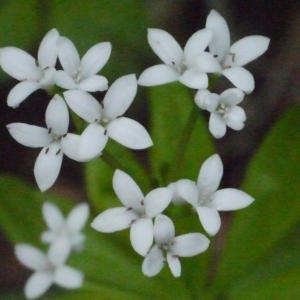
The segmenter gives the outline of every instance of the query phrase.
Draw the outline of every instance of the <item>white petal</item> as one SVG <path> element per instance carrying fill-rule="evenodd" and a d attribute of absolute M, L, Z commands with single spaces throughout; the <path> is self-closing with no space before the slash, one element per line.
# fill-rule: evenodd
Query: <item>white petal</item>
<path fill-rule="evenodd" d="M 58 95 L 55 95 L 51 100 L 48 105 L 46 112 L 46 117 L 45 115 L 47 127 L 51 134 L 54 134 L 58 136 L 61 136 L 67 133 L 69 124 L 69 112 L 66 104 L 62 97 Z"/>
<path fill-rule="evenodd" d="M 220 211 L 227 211 L 241 209 L 246 207 L 250 205 L 254 200 L 251 196 L 240 190 L 235 189 L 231 188 L 227 188 L 218 191 L 214 193 L 212 197 L 212 201 L 210 203 L 210 207 Z"/>
<path fill-rule="evenodd" d="M 213 37 L 209 45 L 209 49 L 210 51 L 213 55 L 217 55 L 217 59 L 221 62 L 224 58 L 226 53 L 228 52 L 230 45 L 230 34 L 229 29 L 227 23 L 223 17 L 217 12 L 213 9 L 208 16 L 206 22 L 206 28 L 209 28 L 213 30 Z"/>
<path fill-rule="evenodd" d="M 65 223 L 64 217 L 62 214 L 62 213 L 58 207 L 52 203 L 48 202 L 44 202 L 42 209 L 42 211 L 43 217 L 46 223 L 50 230 L 55 231 L 55 232 L 62 228 L 64 225 L 64 221 Z"/>
<path fill-rule="evenodd" d="M 181 264 L 177 255 L 172 254 L 174 253 L 167 252 L 167 261 L 172 274 L 173 274 L 174 277 L 180 277 L 181 273 Z"/>
<path fill-rule="evenodd" d="M 226 90 L 220 94 L 220 102 L 224 104 L 226 106 L 233 106 L 239 104 L 244 99 L 244 95 L 246 95 L 239 89 L 235 88 L 231 88 Z"/>
<path fill-rule="evenodd" d="M 208 29 L 202 29 L 200 30 L 199 30 L 190 37 L 185 46 L 184 51 L 185 61 L 188 67 L 190 67 L 194 66 L 196 57 L 206 49 L 212 38 L 213 34 L 212 30 Z"/>
<path fill-rule="evenodd" d="M 146 256 L 142 264 L 142 270 L 143 274 L 149 277 L 152 277 L 158 274 L 162 269 L 164 265 L 165 260 L 161 248 L 160 250 L 157 245 L 153 246 Z"/>
<path fill-rule="evenodd" d="M 40 84 L 37 82 L 33 82 L 23 81 L 18 84 L 10 91 L 8 95 L 7 102 L 8 106 L 12 107 L 14 108 L 19 106 L 21 102 L 22 102 L 32 93 L 40 88 Z"/>
<path fill-rule="evenodd" d="M 195 57 L 195 63 L 196 65 L 201 71 L 209 73 L 221 73 L 222 71 L 221 65 L 220 64 L 214 56 L 210 53 L 206 52 L 203 52 L 201 53 Z"/>
<path fill-rule="evenodd" d="M 212 94 L 207 95 L 204 100 L 204 106 L 208 112 L 214 112 L 218 106 L 220 101 L 220 96 L 214 93 L 210 93 Z"/>
<path fill-rule="evenodd" d="M 82 78 L 87 78 L 99 72 L 107 62 L 110 56 L 112 48 L 111 43 L 107 42 L 103 42 L 97 44 L 90 48 L 82 58 L 80 66 L 80 73 L 82 76 Z"/>
<path fill-rule="evenodd" d="M 18 259 L 22 264 L 30 269 L 35 270 L 46 270 L 48 261 L 46 255 L 37 248 L 28 244 L 17 244 L 15 247 L 15 254 Z"/>
<path fill-rule="evenodd" d="M 90 123 L 95 123 L 100 121 L 102 108 L 100 104 L 93 96 L 88 93 L 84 91 L 78 90 L 70 90 L 63 93 L 65 99 L 70 108 L 79 116 L 86 121 Z"/>
<path fill-rule="evenodd" d="M 196 209 L 201 223 L 206 232 L 211 235 L 215 235 L 219 230 L 221 225 L 221 219 L 219 214 L 217 210 L 207 207 L 197 207 Z"/>
<path fill-rule="evenodd" d="M 223 67 L 230 66 L 243 66 L 248 63 L 254 60 L 263 54 L 268 48 L 270 41 L 270 39 L 266 37 L 258 35 L 250 36 L 241 39 L 235 43 L 231 46 L 225 59 L 223 63 Z"/>
<path fill-rule="evenodd" d="M 208 247 L 210 242 L 208 238 L 202 234 L 200 233 L 190 233 L 188 234 L 182 235 L 175 238 L 172 242 L 170 246 L 170 250 L 175 254 L 181 257 L 189 257 L 194 256 L 203 252 L 206 251 Z"/>
<path fill-rule="evenodd" d="M 147 217 L 152 218 L 156 216 L 162 212 L 170 204 L 172 197 L 173 194 L 171 190 L 167 188 L 158 188 L 153 190 L 147 194 L 144 201 L 145 207 L 145 213 Z"/>
<path fill-rule="evenodd" d="M 150 67 L 143 71 L 138 80 L 138 84 L 142 86 L 153 86 L 160 85 L 173 82 L 178 80 L 180 76 L 180 73 L 171 66 L 160 64 L 162 65 L 157 65 Z"/>
<path fill-rule="evenodd" d="M 101 125 L 97 124 L 90 124 L 84 131 L 81 136 L 80 139 L 78 147 L 78 151 L 77 155 L 79 160 L 84 161 L 92 160 L 93 159 L 101 155 L 102 151 L 106 145 L 106 144 L 108 140 L 108 136 L 106 133 L 106 131 Z"/>
<path fill-rule="evenodd" d="M 101 232 L 108 233 L 109 233 L 122 230 L 127 228 L 131 226 L 132 222 L 139 219 L 140 217 L 134 211 L 129 209 L 125 207 L 119 207 L 115 208 L 112 208 L 105 211 L 100 214 L 95 218 L 91 224 L 91 227 L 96 230 Z"/>
<path fill-rule="evenodd" d="M 71 251 L 70 243 L 68 239 L 62 238 L 58 238 L 50 247 L 48 251 L 48 256 L 49 260 L 53 265 L 57 267 L 62 265 L 65 263 L 69 256 Z"/>
<path fill-rule="evenodd" d="M 40 127 L 32 125 L 30 125 L 22 123 L 12 123 L 7 125 L 7 128 L 9 132 L 16 141 L 25 146 L 30 147 L 36 148 L 39 147 L 43 147 L 47 145 L 52 142 L 53 138 L 49 133 L 48 135 L 48 130 L 45 128 Z"/>
<path fill-rule="evenodd" d="M 41 89 L 45 89 L 46 90 L 54 86 L 55 83 L 54 78 L 56 71 L 56 70 L 53 66 L 51 69 L 51 67 L 44 70 L 44 75 L 39 82 L 40 86 Z"/>
<path fill-rule="evenodd" d="M 181 204 L 179 203 L 187 202 L 193 205 L 196 205 L 198 200 L 198 189 L 196 185 L 193 181 L 186 179 L 182 179 L 178 181 L 169 185 L 168 187 L 169 189 L 170 187 L 173 192 L 172 202 L 176 204 Z"/>
<path fill-rule="evenodd" d="M 226 131 L 226 125 L 224 119 L 223 121 L 223 116 L 218 113 L 212 113 L 210 114 L 209 125 L 209 130 L 213 136 L 217 139 L 221 138 L 225 135 Z"/>
<path fill-rule="evenodd" d="M 130 208 L 131 208 L 136 212 L 140 214 L 144 214 L 145 210 L 143 201 L 144 197 L 144 196 L 138 185 L 136 183 L 129 175 L 124 172 L 120 170 L 116 170 L 113 177 L 113 188 L 120 201 L 122 202 L 125 207 Z"/>
<path fill-rule="evenodd" d="M 202 89 L 198 90 L 196 94 L 194 99 L 197 106 L 202 109 L 205 110 L 206 110 L 205 101 L 206 96 L 208 96 L 211 92 L 209 90 L 205 89 Z"/>
<path fill-rule="evenodd" d="M 62 287 L 70 289 L 73 289 L 81 287 L 83 282 L 83 274 L 79 271 L 67 266 L 62 266 L 57 269 L 54 274 L 53 279 L 55 283 Z"/>
<path fill-rule="evenodd" d="M 177 66 L 181 66 L 183 58 L 183 52 L 180 46 L 177 42 L 172 35 L 165 31 L 160 29 L 148 29 L 148 41 L 151 47 L 158 57 L 166 64 L 170 66 L 176 65 Z"/>
<path fill-rule="evenodd" d="M 30 276 L 25 285 L 25 295 L 27 299 L 35 299 L 41 296 L 49 289 L 53 282 L 53 277 L 51 273 L 49 272 L 36 272 Z"/>
<path fill-rule="evenodd" d="M 58 56 L 61 64 L 65 72 L 66 71 L 72 77 L 77 75 L 77 72 L 79 68 L 80 62 L 80 58 L 76 48 L 72 41 L 65 37 L 59 37 L 57 41 Z"/>
<path fill-rule="evenodd" d="M 149 218 L 140 218 L 132 223 L 130 231 L 130 239 L 133 249 L 139 254 L 143 256 L 145 256 L 148 252 L 152 244 L 153 240 L 153 224 L 151 219 Z"/>
<path fill-rule="evenodd" d="M 38 61 L 42 68 L 43 69 L 51 67 L 55 67 L 57 58 L 57 49 L 56 45 L 59 34 L 57 30 L 56 29 L 52 29 L 46 34 L 41 43 L 39 47 L 38 54 Z"/>
<path fill-rule="evenodd" d="M 96 75 L 91 75 L 91 76 L 85 79 L 81 80 L 79 84 L 78 83 L 78 88 L 85 91 L 90 92 L 104 91 L 107 90 L 108 86 L 108 81 L 104 76 Z"/>
<path fill-rule="evenodd" d="M 199 192 L 199 197 L 210 195 L 212 193 L 216 191 L 220 183 L 221 179 L 223 175 L 223 165 L 220 157 L 218 154 L 214 154 L 205 161 L 202 166 L 200 170 L 198 175 L 197 184 Z"/>
<path fill-rule="evenodd" d="M 50 244 L 54 242 L 57 238 L 58 237 L 57 234 L 51 231 L 44 231 L 41 235 L 41 241 L 44 243 Z"/>
<path fill-rule="evenodd" d="M 76 161 L 81 162 L 85 162 L 89 160 L 90 159 L 82 159 L 78 154 L 79 149 L 79 145 L 81 141 L 81 136 L 74 134 L 69 133 L 67 134 L 62 136 L 61 141 L 61 146 L 64 154 L 70 158 Z"/>
<path fill-rule="evenodd" d="M 130 75 L 127 75 L 119 78 L 111 85 L 106 94 L 103 101 L 104 109 L 103 113 L 105 119 L 110 120 L 114 119 L 119 116 L 123 115 L 129 107 L 134 99 L 137 91 L 137 82 L 136 78 L 134 74 Z"/>
<path fill-rule="evenodd" d="M 251 93 L 254 89 L 255 85 L 253 76 L 250 72 L 245 69 L 241 67 L 231 67 L 233 68 L 228 68 L 224 70 L 223 70 L 222 74 L 229 80 L 238 88 L 246 93 Z"/>
<path fill-rule="evenodd" d="M 62 162 L 63 156 L 63 151 L 61 151 L 61 147 L 60 142 L 56 141 L 58 142 L 53 142 L 49 145 L 43 148 L 40 153 L 36 160 L 34 168 L 34 174 L 39 188 L 43 192 L 50 188 L 55 182 L 59 174 Z"/>
<path fill-rule="evenodd" d="M 180 76 L 179 80 L 180 82 L 188 87 L 196 89 L 204 89 L 208 87 L 208 78 L 207 74 L 199 70 L 198 68 L 194 67 L 195 68 L 191 68 L 184 72 L 183 75 Z"/>
<path fill-rule="evenodd" d="M 244 128 L 244 123 L 242 123 L 246 121 L 246 115 L 244 111 L 241 107 L 235 106 L 229 108 L 224 116 L 224 120 L 227 126 L 235 130 L 240 130 Z"/>
<path fill-rule="evenodd" d="M 87 203 L 82 203 L 75 206 L 68 215 L 66 222 L 67 227 L 72 231 L 80 231 L 85 225 L 89 216 L 89 207 Z"/>
<path fill-rule="evenodd" d="M 131 119 L 123 117 L 120 117 L 109 122 L 107 128 L 108 136 L 127 148 L 138 150 L 147 148 L 153 145 L 151 138 L 145 128 L 139 123 Z"/>
<path fill-rule="evenodd" d="M 54 76 L 54 81 L 58 86 L 63 88 L 66 89 L 75 89 L 77 88 L 77 84 L 74 81 L 74 80 L 67 72 L 63 71 L 59 70 L 61 71 L 57 71 Z"/>
<path fill-rule="evenodd" d="M 160 245 L 169 243 L 175 236 L 175 227 L 171 219 L 168 217 L 164 215 L 160 214 L 161 215 L 156 216 L 154 223 L 153 231 L 154 233 L 154 237 L 156 244 Z"/>
<path fill-rule="evenodd" d="M 26 52 L 20 49 L 13 47 L 5 47 L 1 49 L 1 53 L 0 58 L 1 62 L 1 66 L 2 70 L 12 77 L 20 81 L 38 81 L 42 78 L 43 74 L 41 69 L 37 65 L 36 67 L 36 62 L 34 58 Z"/>

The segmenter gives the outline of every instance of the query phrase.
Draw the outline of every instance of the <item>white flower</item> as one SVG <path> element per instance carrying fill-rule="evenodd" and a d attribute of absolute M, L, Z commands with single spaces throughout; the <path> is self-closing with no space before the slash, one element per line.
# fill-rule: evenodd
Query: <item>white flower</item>
<path fill-rule="evenodd" d="M 77 155 L 80 136 L 68 133 L 69 117 L 68 109 L 63 99 L 59 95 L 55 95 L 50 102 L 46 111 L 46 120 L 47 128 L 21 123 L 12 123 L 7 126 L 9 132 L 16 141 L 25 146 L 36 148 L 43 147 L 35 163 L 34 170 L 35 179 L 41 191 L 45 191 L 53 185 L 57 178 L 62 164 L 63 154 L 65 154 L 72 159 L 79 161 L 81 161 Z"/>
<path fill-rule="evenodd" d="M 238 88 L 247 93 L 251 93 L 254 88 L 254 78 L 250 72 L 243 68 L 243 66 L 252 61 L 264 53 L 268 48 L 270 39 L 266 37 L 258 35 L 249 36 L 242 39 L 230 46 L 230 35 L 227 23 L 221 15 L 214 10 L 213 9 L 207 17 L 206 28 L 213 30 L 213 37 L 209 44 L 209 50 L 220 63 L 223 69 L 222 74 L 234 84 Z"/>
<path fill-rule="evenodd" d="M 91 224 L 92 228 L 98 231 L 108 233 L 118 231 L 130 227 L 130 237 L 131 243 L 135 251 L 144 257 L 151 247 L 153 240 L 153 223 L 152 219 L 163 211 L 168 206 L 171 201 L 172 193 L 168 188 L 158 188 L 148 193 L 145 197 L 138 186 L 132 178 L 121 170 L 116 170 L 113 179 L 113 187 L 115 192 L 120 200 L 124 205 L 124 207 L 111 208 L 105 211 L 96 217 Z"/>
<path fill-rule="evenodd" d="M 86 92 L 72 90 L 64 92 L 64 96 L 67 103 L 72 110 L 87 122 L 91 123 L 82 134 L 79 146 L 78 154 L 81 159 L 90 160 L 100 155 L 107 142 L 109 137 L 126 147 L 133 149 L 144 149 L 153 145 L 152 141 L 146 129 L 139 123 L 131 119 L 122 116 L 130 106 L 137 92 L 137 82 L 134 74 L 121 77 L 114 82 L 108 90 L 101 105 L 92 95 Z"/>
<path fill-rule="evenodd" d="M 65 263 L 69 256 L 70 252 L 70 247 L 66 240 L 61 240 L 51 245 L 47 254 L 47 256 L 37 248 L 27 244 L 17 244 L 15 247 L 15 253 L 19 261 L 25 266 L 34 271 L 34 273 L 30 276 L 25 285 L 25 295 L 27 299 L 36 299 L 45 293 L 50 287 L 54 283 L 64 288 L 71 289 L 75 289 L 82 286 L 83 276 L 81 272 L 65 265 Z"/>
<path fill-rule="evenodd" d="M 209 123 L 209 129 L 212 134 L 215 138 L 220 138 L 224 136 L 226 132 L 226 125 L 234 130 L 242 130 L 244 127 L 244 123 L 246 120 L 246 115 L 244 111 L 241 107 L 237 106 L 244 98 L 244 93 L 240 90 L 236 88 L 230 88 L 225 91 L 219 95 L 212 93 L 206 89 L 198 91 L 195 96 L 195 101 L 198 107 L 211 112 Z"/>
<path fill-rule="evenodd" d="M 170 34 L 163 30 L 159 29 L 148 29 L 148 42 L 153 50 L 164 63 L 159 65 L 153 66 L 145 70 L 141 75 L 137 83 L 144 86 L 151 86 L 163 84 L 179 80 L 183 84 L 191 88 L 200 89 L 207 88 L 208 84 L 208 77 L 206 73 L 221 73 L 221 66 L 211 53 L 204 52 L 212 38 L 212 30 L 208 29 L 203 29 L 198 31 L 190 37 L 183 51 L 180 46 L 174 38 Z"/>
<path fill-rule="evenodd" d="M 154 245 L 146 256 L 142 264 L 142 270 L 145 275 L 151 277 L 156 275 L 160 272 L 164 265 L 165 260 L 164 255 L 164 251 L 166 254 L 167 262 L 174 277 L 179 277 L 181 274 L 181 265 L 178 257 L 191 257 L 206 251 L 210 242 L 207 237 L 200 233 L 190 233 L 175 237 L 175 228 L 171 219 L 164 215 L 159 215 L 155 218 L 154 227 L 154 238 L 156 245 Z"/>
<path fill-rule="evenodd" d="M 196 184 L 191 181 L 187 181 L 185 182 L 179 181 L 181 185 L 178 196 L 193 205 L 198 214 L 201 224 L 208 234 L 214 235 L 219 231 L 221 224 L 221 220 L 218 211 L 230 211 L 244 208 L 250 205 L 254 200 L 251 196 L 240 190 L 229 188 L 222 189 L 217 191 L 219 185 L 223 174 L 223 164 L 218 154 L 213 155 L 204 162 L 200 170 Z"/>
<path fill-rule="evenodd" d="M 66 219 L 63 216 L 59 208 L 55 205 L 46 201 L 43 205 L 42 211 L 44 219 L 49 228 L 50 229 L 42 233 L 41 238 L 43 242 L 51 244 L 56 242 L 57 240 L 66 239 L 69 244 L 73 250 L 77 251 L 81 251 L 83 248 L 83 244 L 85 239 L 85 235 L 81 231 L 85 225 L 89 215 L 89 208 L 86 203 L 82 203 L 77 205 L 71 210 Z"/>
<path fill-rule="evenodd" d="M 39 89 L 48 89 L 54 85 L 53 77 L 56 71 L 55 67 L 57 58 L 57 53 L 56 44 L 59 34 L 56 29 L 52 29 L 44 37 L 39 47 L 38 54 L 38 60 L 35 60 L 31 55 L 20 49 L 13 47 L 7 47 L 1 48 L 0 63 L 3 70 L 12 77 L 20 81 L 10 92 L 7 100 L 8 106 L 13 107 L 19 106 L 21 102 L 25 100 L 30 94 Z"/>
<path fill-rule="evenodd" d="M 58 57 L 64 71 L 58 71 L 55 75 L 55 81 L 57 85 L 65 89 L 77 89 L 90 92 L 103 91 L 108 88 L 108 82 L 106 78 L 97 74 L 107 62 L 111 53 L 111 44 L 108 42 L 99 43 L 90 48 L 82 58 L 81 61 L 77 50 L 72 41 L 65 37 L 59 37 L 57 43 L 58 53 Z"/>

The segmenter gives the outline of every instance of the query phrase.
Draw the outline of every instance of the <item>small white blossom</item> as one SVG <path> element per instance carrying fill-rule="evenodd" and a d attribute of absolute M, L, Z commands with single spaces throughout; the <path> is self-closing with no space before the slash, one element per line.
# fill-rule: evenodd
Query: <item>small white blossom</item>
<path fill-rule="evenodd" d="M 170 189 L 166 188 L 158 188 L 148 193 L 145 197 L 140 189 L 133 179 L 127 174 L 120 170 L 116 170 L 113 177 L 113 187 L 115 192 L 120 200 L 125 205 L 123 207 L 112 208 L 105 211 L 96 217 L 90 225 L 97 231 L 109 233 L 125 229 L 130 227 L 130 237 L 131 243 L 135 251 L 144 257 L 151 247 L 153 240 L 153 223 L 152 219 L 163 211 L 169 204 L 172 198 L 172 193 Z"/>
<path fill-rule="evenodd" d="M 221 67 L 217 60 L 209 53 L 204 51 L 212 39 L 213 33 L 211 29 L 203 29 L 198 31 L 190 37 L 185 46 L 184 51 L 174 38 L 170 34 L 163 30 L 159 29 L 148 29 L 148 42 L 153 50 L 164 63 L 159 65 L 153 66 L 145 70 L 141 75 L 137 83 L 144 86 L 153 86 L 173 82 L 178 80 L 183 84 L 191 88 L 200 89 L 208 88 L 208 77 L 206 73 L 221 73 Z"/>
<path fill-rule="evenodd" d="M 214 235 L 219 231 L 221 224 L 221 220 L 218 211 L 230 211 L 244 208 L 250 205 L 254 200 L 251 196 L 240 190 L 232 188 L 228 188 L 217 190 L 223 175 L 223 164 L 218 154 L 213 155 L 204 162 L 200 170 L 196 184 L 191 181 L 183 181 L 181 180 L 174 184 L 176 185 L 180 183 L 181 187 L 178 191 L 177 197 L 180 197 L 186 201 L 193 205 L 198 214 L 201 224 L 208 234 Z"/>
<path fill-rule="evenodd" d="M 79 161 L 83 161 L 77 155 L 80 136 L 73 134 L 67 133 L 69 124 L 69 112 L 64 100 L 59 95 L 55 95 L 50 102 L 46 111 L 46 120 L 47 128 L 43 128 L 38 126 L 21 123 L 12 123 L 6 126 L 9 132 L 16 141 L 25 146 L 36 148 L 43 147 L 35 163 L 34 170 L 35 179 L 41 191 L 44 191 L 50 188 L 56 180 L 59 174 L 63 158 L 63 154 L 65 154 L 72 159 Z"/>
<path fill-rule="evenodd" d="M 242 39 L 230 46 L 230 34 L 227 23 L 223 17 L 219 13 L 214 10 L 213 9 L 207 17 L 206 28 L 213 30 L 213 37 L 209 43 L 209 50 L 211 54 L 213 54 L 222 66 L 222 74 L 234 84 L 238 88 L 247 93 L 251 93 L 254 89 L 254 79 L 251 73 L 242 67 L 260 56 L 268 49 L 270 39 L 266 37 L 258 35 L 249 36 Z"/>
<path fill-rule="evenodd" d="M 0 63 L 3 70 L 12 77 L 20 81 L 10 92 L 7 101 L 9 107 L 16 107 L 31 94 L 38 89 L 50 89 L 54 84 L 53 77 L 56 71 L 55 67 L 57 59 L 57 51 L 56 44 L 59 34 L 56 29 L 52 29 L 44 37 L 39 47 L 38 54 L 38 59 L 36 60 L 26 52 L 15 47 L 7 47 L 1 48 Z"/>
<path fill-rule="evenodd" d="M 69 243 L 65 240 L 61 240 L 51 245 L 47 254 L 47 256 L 37 248 L 27 244 L 17 244 L 15 247 L 15 253 L 19 261 L 28 268 L 35 272 L 30 276 L 25 285 L 25 295 L 27 299 L 35 299 L 43 295 L 50 287 L 54 283 L 64 288 L 71 289 L 81 288 L 83 280 L 83 274 L 79 271 L 64 264 L 69 257 L 70 251 Z"/>
<path fill-rule="evenodd" d="M 133 149 L 144 149 L 153 145 L 151 138 L 145 128 L 140 123 L 128 118 L 122 116 L 132 103 L 137 91 L 137 81 L 135 75 L 131 74 L 122 77 L 118 79 L 111 85 L 106 94 L 101 105 L 93 96 L 86 92 L 72 90 L 64 92 L 64 96 L 67 103 L 73 111 L 90 124 L 84 131 L 81 136 L 78 153 L 79 157 L 86 160 L 92 159 L 100 155 L 106 144 L 109 137 L 126 147 Z"/>
<path fill-rule="evenodd" d="M 209 121 L 209 129 L 212 134 L 215 138 L 220 138 L 224 136 L 226 132 L 226 125 L 234 130 L 242 130 L 244 127 L 244 123 L 246 120 L 246 115 L 243 109 L 237 105 L 242 101 L 244 97 L 244 93 L 240 90 L 236 88 L 231 88 L 218 95 L 207 90 L 199 90 L 195 96 L 195 101 L 198 107 L 208 111 L 211 113 Z"/>
<path fill-rule="evenodd" d="M 142 270 L 145 275 L 151 277 L 157 275 L 163 267 L 165 262 L 164 253 L 165 251 L 168 264 L 174 277 L 180 277 L 181 273 L 181 265 L 178 257 L 191 257 L 200 254 L 207 250 L 210 242 L 207 237 L 200 233 L 190 233 L 175 237 L 175 228 L 171 219 L 164 215 L 159 215 L 155 218 L 154 225 L 154 239 L 156 244 L 153 246 L 146 256 L 142 264 Z"/>
<path fill-rule="evenodd" d="M 43 217 L 45 221 L 49 228 L 50 229 L 42 233 L 41 238 L 43 242 L 50 244 L 55 243 L 57 240 L 66 239 L 70 245 L 72 250 L 79 251 L 83 251 L 83 244 L 85 239 L 85 235 L 81 231 L 85 225 L 89 215 L 89 208 L 86 203 L 82 203 L 77 205 L 71 210 L 66 219 L 63 216 L 59 208 L 55 205 L 49 202 L 45 202 L 42 209 Z"/>
<path fill-rule="evenodd" d="M 77 89 L 89 92 L 104 91 L 108 88 L 108 82 L 106 78 L 97 74 L 107 62 L 111 53 L 111 44 L 107 42 L 98 43 L 88 50 L 81 60 L 80 59 L 78 52 L 72 41 L 65 37 L 59 37 L 57 43 L 58 53 L 58 57 L 64 71 L 58 71 L 55 75 L 55 81 L 57 85 L 65 89 Z"/>

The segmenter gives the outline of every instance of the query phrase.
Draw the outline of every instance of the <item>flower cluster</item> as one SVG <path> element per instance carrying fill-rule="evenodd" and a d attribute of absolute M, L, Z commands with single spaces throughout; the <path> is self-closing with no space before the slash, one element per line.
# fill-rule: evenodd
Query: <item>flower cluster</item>
<path fill-rule="evenodd" d="M 64 288 L 71 289 L 81 288 L 83 280 L 83 274 L 79 271 L 66 265 L 67 260 L 73 250 L 82 250 L 85 237 L 80 231 L 84 226 L 89 215 L 89 209 L 87 204 L 79 204 L 71 211 L 65 220 L 60 210 L 54 204 L 45 202 L 42 210 L 44 219 L 50 229 L 43 233 L 41 238 L 44 243 L 50 244 L 47 254 L 45 254 L 37 248 L 28 244 L 17 244 L 15 247 L 15 253 L 19 261 L 25 266 L 34 271 L 25 284 L 25 296 L 29 299 L 36 299 L 45 293 L 50 287 L 54 283 Z"/>
<path fill-rule="evenodd" d="M 190 37 L 183 50 L 169 33 L 160 29 L 148 29 L 148 40 L 151 48 L 164 63 L 147 68 L 137 80 L 134 74 L 125 75 L 117 79 L 109 86 L 108 80 L 98 73 L 108 61 L 112 50 L 110 42 L 102 42 L 89 49 L 81 59 L 74 44 L 68 38 L 60 36 L 57 30 L 53 29 L 46 34 L 39 47 L 37 60 L 22 50 L 12 47 L 1 48 L 0 65 L 5 72 L 21 82 L 12 89 L 8 96 L 8 106 L 17 107 L 32 93 L 38 89 L 44 89 L 52 96 L 45 113 L 46 128 L 20 123 L 12 123 L 7 125 L 10 134 L 18 142 L 26 146 L 42 149 L 35 162 L 34 173 L 38 185 L 41 191 L 45 191 L 53 185 L 59 174 L 64 155 L 79 162 L 87 162 L 100 156 L 110 138 L 130 149 L 145 149 L 153 145 L 151 138 L 145 128 L 136 121 L 123 116 L 135 98 L 138 86 L 153 86 L 178 81 L 189 88 L 197 90 L 194 100 L 196 109 L 200 108 L 210 112 L 209 130 L 216 139 L 225 136 L 227 126 L 234 130 L 242 130 L 247 115 L 239 105 L 247 93 L 254 91 L 254 77 L 243 66 L 260 56 L 268 49 L 269 39 L 262 36 L 248 36 L 231 45 L 229 29 L 223 17 L 214 10 L 207 17 L 206 28 L 199 30 Z M 113 175 L 113 189 L 124 206 L 108 209 L 97 216 L 90 225 L 99 232 L 109 233 L 130 228 L 130 239 L 133 249 L 144 258 L 142 264 L 142 272 L 147 276 L 155 276 L 160 272 L 166 260 L 174 277 L 181 276 L 181 265 L 178 257 L 191 257 L 208 250 L 210 241 L 204 234 L 196 232 L 175 236 L 175 226 L 170 217 L 162 214 L 172 204 L 191 204 L 193 211 L 197 213 L 201 224 L 206 233 L 211 236 L 219 231 L 221 224 L 220 211 L 229 211 L 245 208 L 255 200 L 243 191 L 231 188 L 218 189 L 223 175 L 223 165 L 219 154 L 214 154 L 203 163 L 196 182 L 189 179 L 181 179 L 164 187 L 156 187 L 145 196 L 133 178 L 118 168 Z M 35 298 L 42 294 L 54 283 L 69 288 L 79 287 L 82 282 L 82 274 L 64 265 L 71 251 L 79 251 L 83 249 L 84 235 L 80 232 L 87 220 L 89 213 L 88 205 L 80 204 L 73 209 L 65 220 L 57 207 L 49 202 L 43 205 L 43 215 L 49 229 L 42 234 L 42 241 L 51 245 L 47 255 L 28 245 L 16 245 L 16 255 L 20 261 L 35 272 L 26 284 L 25 293 L 28 298 Z M 224 76 L 234 85 L 219 94 L 213 93 L 208 88 L 212 78 L 211 74 L 215 74 L 213 78 Z M 86 127 L 81 132 L 69 133 L 70 114 L 78 116 L 86 122 Z M 98 101 L 92 93 L 105 91 L 102 101 Z M 58 59 L 62 70 L 56 69 Z"/>
<path fill-rule="evenodd" d="M 56 29 L 52 29 L 46 35 L 39 46 L 37 62 L 31 55 L 20 49 L 13 47 L 6 47 L 1 49 L 0 63 L 3 70 L 12 77 L 21 81 L 9 93 L 7 102 L 10 107 L 17 107 L 32 93 L 38 89 L 45 89 L 53 96 L 46 110 L 45 117 L 46 128 L 20 123 L 12 123 L 7 125 L 9 132 L 16 141 L 28 147 L 43 147 L 34 166 L 35 179 L 41 191 L 49 189 L 55 182 L 59 174 L 64 154 L 75 161 L 85 162 L 100 156 L 109 138 L 113 139 L 124 146 L 133 149 L 144 149 L 150 147 L 153 143 L 146 129 L 139 123 L 123 116 L 133 101 L 137 91 L 137 81 L 134 74 L 127 75 L 118 79 L 108 88 L 108 80 L 104 77 L 97 74 L 108 61 L 111 51 L 111 44 L 107 42 L 97 44 L 88 50 L 81 60 L 74 44 L 65 37 L 61 37 Z M 68 132 L 69 124 L 69 108 L 89 124 L 80 135 Z M 97 101 L 89 92 L 107 91 L 102 102 Z M 57 57 L 64 70 L 56 70 Z M 63 89 L 58 93 L 58 88 Z"/>
<path fill-rule="evenodd" d="M 144 86 L 153 86 L 178 81 L 190 88 L 199 89 L 194 99 L 198 107 L 211 113 L 209 123 L 209 130 L 215 138 L 220 138 L 224 136 L 226 132 L 226 125 L 235 130 L 241 130 L 244 126 L 246 120 L 246 116 L 244 110 L 236 105 L 244 99 L 244 93 L 251 93 L 254 89 L 254 79 L 252 74 L 247 70 L 243 66 L 252 61 L 264 53 L 268 48 L 270 40 L 266 37 L 262 36 L 249 36 L 242 39 L 230 46 L 230 34 L 227 23 L 223 17 L 213 9 L 208 16 L 206 22 L 206 28 L 198 31 L 191 36 L 187 42 L 183 50 L 177 42 L 170 34 L 163 30 L 159 29 L 148 29 L 148 41 L 152 49 L 164 63 L 149 68 L 144 71 L 139 78 L 138 83 Z M 209 79 L 207 73 L 212 73 L 225 76 L 236 88 L 231 88 L 225 91 L 220 95 L 214 94 L 207 90 L 209 83 Z M 209 52 L 204 51 L 208 46 Z"/>

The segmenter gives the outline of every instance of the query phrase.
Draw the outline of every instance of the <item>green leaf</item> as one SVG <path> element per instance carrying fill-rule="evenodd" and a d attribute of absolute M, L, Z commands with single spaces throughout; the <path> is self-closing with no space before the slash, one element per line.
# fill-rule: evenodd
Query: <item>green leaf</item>
<path fill-rule="evenodd" d="M 149 88 L 151 120 L 151 136 L 155 145 L 151 149 L 151 163 L 153 170 L 153 176 L 161 184 L 167 184 L 173 181 L 185 178 L 196 180 L 201 165 L 209 156 L 215 152 L 211 137 L 207 129 L 207 123 L 204 119 L 200 111 L 193 102 L 193 96 L 188 93 L 188 89 L 179 83 L 160 86 Z M 190 119 L 190 126 L 186 125 Z"/>
<path fill-rule="evenodd" d="M 241 189 L 253 196 L 256 200 L 251 206 L 243 211 L 237 212 L 233 221 L 225 247 L 215 286 L 217 292 L 226 292 L 226 287 L 232 285 L 232 289 L 240 277 L 250 270 L 256 270 L 255 261 L 266 259 L 275 243 L 284 237 L 297 223 L 299 219 L 300 209 L 299 195 L 300 191 L 299 180 L 299 173 L 300 157 L 299 153 L 300 143 L 300 133 L 298 129 L 300 125 L 300 119 L 299 117 L 300 109 L 289 110 L 268 135 L 250 164 L 245 183 Z"/>

